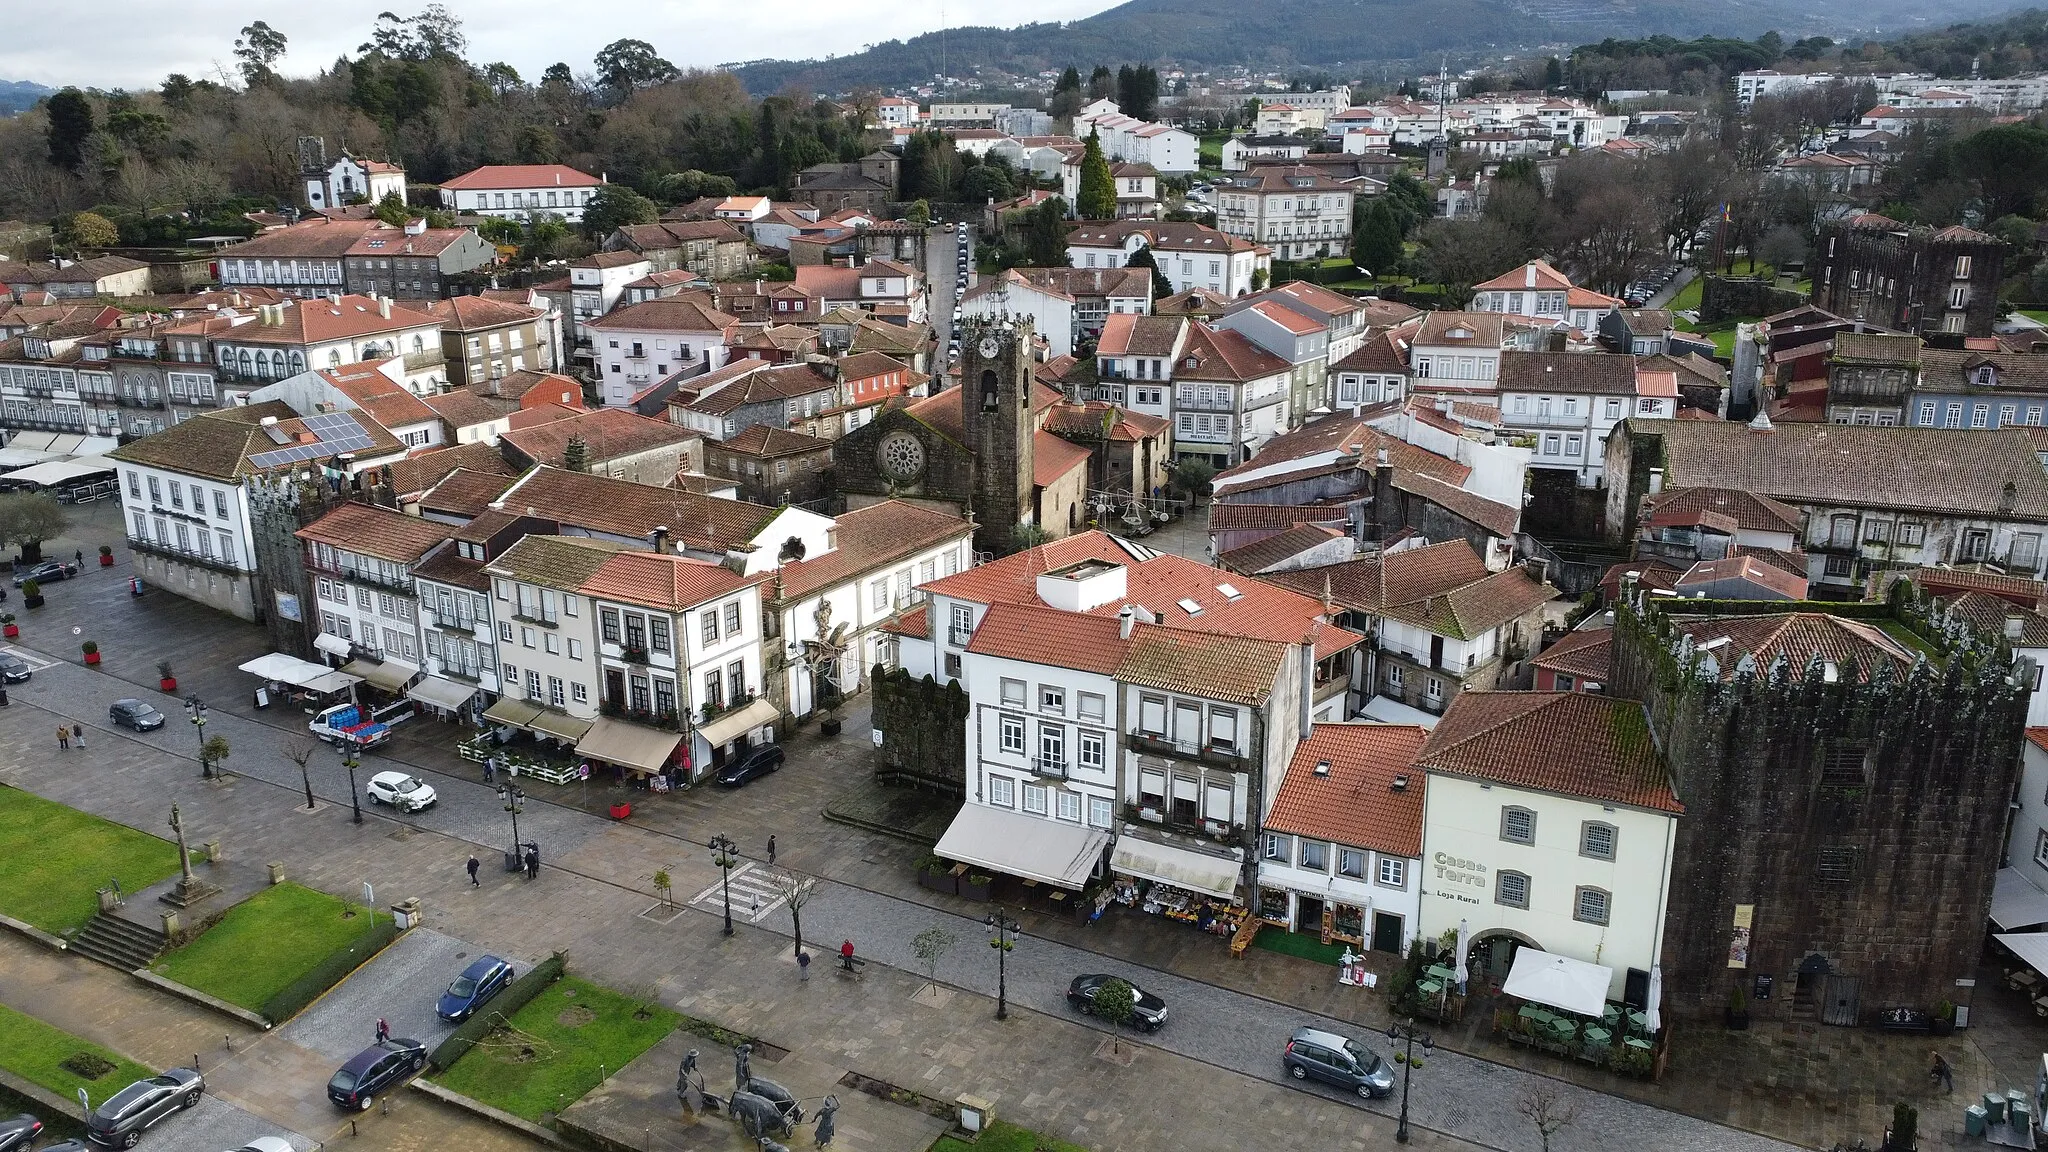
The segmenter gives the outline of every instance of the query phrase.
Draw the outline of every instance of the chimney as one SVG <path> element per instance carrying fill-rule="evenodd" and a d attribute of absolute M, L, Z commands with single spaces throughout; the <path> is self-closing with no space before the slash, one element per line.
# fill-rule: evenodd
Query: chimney
<path fill-rule="evenodd" d="M 1525 265 L 1525 287 L 1532 288 L 1536 287 L 1536 272 L 1535 263 L 1532 261 Z"/>
<path fill-rule="evenodd" d="M 381 318 L 388 319 L 391 317 L 391 311 L 392 301 L 391 297 L 386 296 L 378 298 L 378 313 Z"/>
<path fill-rule="evenodd" d="M 1131 606 L 1125 605 L 1118 614 L 1119 637 L 1123 640 L 1129 640 L 1133 633 L 1135 621 L 1135 613 Z"/>
<path fill-rule="evenodd" d="M 664 525 L 654 527 L 649 535 L 651 548 L 656 553 L 664 553 L 668 552 L 667 543 L 670 529 Z"/>
<path fill-rule="evenodd" d="M 1300 673 L 1298 723 L 1298 737 L 1305 738 L 1312 732 L 1314 724 L 1313 716 L 1316 660 L 1313 642 L 1305 642 L 1300 645 Z"/>
<path fill-rule="evenodd" d="M 561 183 L 561 175 L 558 170 L 554 175 L 554 183 L 559 186 Z"/>

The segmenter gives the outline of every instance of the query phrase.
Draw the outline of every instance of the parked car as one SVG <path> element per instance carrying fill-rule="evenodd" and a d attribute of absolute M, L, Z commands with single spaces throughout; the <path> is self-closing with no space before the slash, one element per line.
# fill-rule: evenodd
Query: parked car
<path fill-rule="evenodd" d="M 109 719 L 112 724 L 139 732 L 151 731 L 163 727 L 167 718 L 152 705 L 138 699 L 124 698 L 116 701 L 109 707 Z"/>
<path fill-rule="evenodd" d="M 448 986 L 437 1002 L 437 1015 L 442 1019 L 454 1022 L 464 1021 L 507 986 L 514 977 L 512 965 L 501 958 L 487 955 L 474 961 Z"/>
<path fill-rule="evenodd" d="M 35 1116 L 23 1113 L 0 1121 L 0 1152 L 24 1152 L 31 1147 L 43 1129 L 43 1123 Z"/>
<path fill-rule="evenodd" d="M 1391 1065 L 1355 1041 L 1332 1032 L 1303 1027 L 1294 1032 L 1283 1053 L 1282 1062 L 1288 1073 L 1296 1080 L 1315 1079 L 1354 1091 L 1362 1098 L 1385 1097 L 1393 1091 L 1394 1081 Z"/>
<path fill-rule="evenodd" d="M 233 1152 L 295 1152 L 289 1141 L 281 1137 L 273 1136 L 259 1136 Z"/>
<path fill-rule="evenodd" d="M 160 1075 L 133 1083 L 102 1102 L 87 1118 L 87 1135 L 94 1143 L 129 1148 L 139 1142 L 143 1132 L 173 1112 L 195 1106 L 204 1094 L 204 1078 L 193 1068 L 173 1068 Z"/>
<path fill-rule="evenodd" d="M 1132 984 L 1134 1000 L 1130 1023 L 1146 1032 L 1153 1032 L 1164 1023 L 1167 1017 L 1167 1008 L 1163 999 Z M 1104 985 L 1114 977 L 1107 974 L 1083 974 L 1073 978 L 1066 995 L 1070 1005 L 1085 1015 L 1094 1015 L 1094 1000 Z"/>
<path fill-rule="evenodd" d="M 765 744 L 746 750 L 718 771 L 714 780 L 720 785 L 727 787 L 739 787 L 756 778 L 777 771 L 784 761 L 784 752 L 777 744 Z"/>
<path fill-rule="evenodd" d="M 32 666 L 24 659 L 11 653 L 0 652 L 0 679 L 7 683 L 18 683 L 30 680 L 33 672 Z M 4 1149 L 4 1144 L 0 1144 L 0 1149 Z"/>
<path fill-rule="evenodd" d="M 434 789 L 416 777 L 397 771 L 385 771 L 373 775 L 366 786 L 366 794 L 373 803 L 383 803 L 405 812 L 418 812 L 436 803 L 438 798 Z"/>
<path fill-rule="evenodd" d="M 48 560 L 14 572 L 13 586 L 20 587 L 30 580 L 46 583 L 64 580 L 77 576 L 79 572 L 78 566 L 72 562 Z"/>
<path fill-rule="evenodd" d="M 371 1108 L 376 1094 L 397 1085 L 424 1067 L 427 1057 L 425 1046 L 417 1040 L 394 1038 L 379 1042 L 346 1062 L 330 1079 L 328 1093 L 330 1100 L 342 1108 L 365 1111 Z"/>

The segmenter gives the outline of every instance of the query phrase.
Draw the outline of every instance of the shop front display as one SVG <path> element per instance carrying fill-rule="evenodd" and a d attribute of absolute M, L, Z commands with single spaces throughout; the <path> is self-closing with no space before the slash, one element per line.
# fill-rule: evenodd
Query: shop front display
<path fill-rule="evenodd" d="M 1221 900 L 1213 896 L 1157 881 L 1137 881 L 1136 907 L 1143 912 L 1194 925 L 1206 932 L 1223 936 L 1233 935 L 1247 914 L 1247 909 L 1233 901 Z"/>

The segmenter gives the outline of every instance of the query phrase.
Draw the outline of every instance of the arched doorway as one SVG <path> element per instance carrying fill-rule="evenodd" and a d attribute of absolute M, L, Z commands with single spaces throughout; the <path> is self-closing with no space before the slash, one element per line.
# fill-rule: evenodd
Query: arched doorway
<path fill-rule="evenodd" d="M 1487 928 L 1474 931 L 1468 947 L 1468 970 L 1471 983 L 1475 985 L 1484 982 L 1496 985 L 1505 980 L 1512 966 L 1516 951 L 1525 947 L 1541 951 L 1541 945 L 1531 937 L 1514 930 L 1502 928 Z"/>

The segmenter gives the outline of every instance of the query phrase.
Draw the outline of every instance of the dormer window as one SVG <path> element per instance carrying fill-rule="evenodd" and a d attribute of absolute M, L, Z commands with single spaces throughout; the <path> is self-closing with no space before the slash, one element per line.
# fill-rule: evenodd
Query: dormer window
<path fill-rule="evenodd" d="M 1989 365 L 1984 365 L 1977 368 L 1976 379 L 1976 384 L 1982 386 L 1990 386 L 1994 384 L 1994 368 Z"/>

